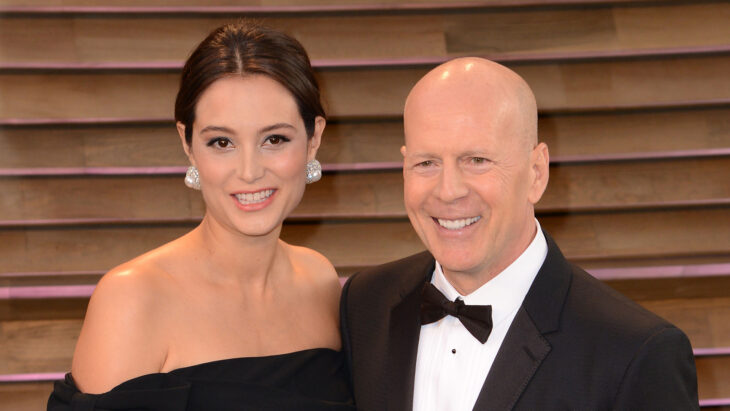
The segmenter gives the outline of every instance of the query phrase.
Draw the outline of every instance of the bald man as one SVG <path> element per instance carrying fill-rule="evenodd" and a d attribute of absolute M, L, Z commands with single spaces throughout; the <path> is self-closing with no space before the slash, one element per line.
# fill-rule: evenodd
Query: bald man
<path fill-rule="evenodd" d="M 404 110 L 405 144 L 402 148 L 405 208 L 412 224 L 428 251 L 353 275 L 344 286 L 341 307 L 342 335 L 353 379 L 357 408 L 368 411 L 395 410 L 698 410 L 696 375 L 690 342 L 682 331 L 627 299 L 566 261 L 555 242 L 542 230 L 533 212 L 548 183 L 549 148 L 537 140 L 537 110 L 534 96 L 525 81 L 505 67 L 483 59 L 460 58 L 438 66 L 417 83 L 409 95 Z"/>

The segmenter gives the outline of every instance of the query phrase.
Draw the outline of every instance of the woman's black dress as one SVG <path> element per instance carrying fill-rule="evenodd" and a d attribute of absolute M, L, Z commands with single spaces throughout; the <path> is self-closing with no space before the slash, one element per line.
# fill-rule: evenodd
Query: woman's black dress
<path fill-rule="evenodd" d="M 64 381 L 56 382 L 48 403 L 48 411 L 89 410 L 161 410 L 168 411 L 196 410 L 323 410 L 350 411 L 355 410 L 349 386 L 349 378 L 345 369 L 343 354 L 325 347 L 272 356 L 235 358 L 210 362 L 174 370 L 167 373 L 148 374 L 124 382 L 108 392 L 101 394 L 83 394 L 77 389 L 71 375 L 67 374 Z"/>

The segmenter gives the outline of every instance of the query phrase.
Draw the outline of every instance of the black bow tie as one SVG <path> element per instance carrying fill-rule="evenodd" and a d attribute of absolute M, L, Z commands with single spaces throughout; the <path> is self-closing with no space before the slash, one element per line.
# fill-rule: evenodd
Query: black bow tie
<path fill-rule="evenodd" d="M 491 315 L 492 307 L 489 305 L 465 305 L 463 301 L 458 298 L 453 302 L 449 301 L 432 283 L 426 282 L 422 289 L 422 301 L 420 315 L 422 325 L 432 323 L 438 321 L 447 315 L 453 316 L 459 319 L 465 328 L 478 340 L 483 344 L 487 341 L 492 329 L 492 320 Z"/>

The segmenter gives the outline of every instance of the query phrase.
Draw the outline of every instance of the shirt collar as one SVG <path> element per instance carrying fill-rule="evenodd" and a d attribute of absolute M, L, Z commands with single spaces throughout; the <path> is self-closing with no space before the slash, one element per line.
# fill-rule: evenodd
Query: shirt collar
<path fill-rule="evenodd" d="M 506 318 L 520 307 L 534 279 L 542 265 L 547 255 L 547 243 L 539 222 L 535 219 L 537 231 L 531 243 L 522 254 L 498 275 L 468 295 L 461 295 L 449 282 L 445 277 L 440 263 L 436 260 L 434 272 L 431 282 L 452 302 L 459 296 L 468 305 L 492 305 L 492 318 L 495 325 Z"/>

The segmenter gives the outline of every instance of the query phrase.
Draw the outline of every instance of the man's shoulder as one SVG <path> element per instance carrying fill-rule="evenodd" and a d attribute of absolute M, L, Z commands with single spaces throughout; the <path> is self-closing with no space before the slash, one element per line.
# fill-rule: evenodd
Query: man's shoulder
<path fill-rule="evenodd" d="M 363 293 L 367 294 L 378 295 L 392 293 L 403 288 L 407 288 L 412 284 L 418 284 L 424 280 L 430 269 L 432 272 L 434 265 L 434 259 L 429 252 L 425 251 L 401 259 L 365 269 L 354 274 L 348 279 L 346 286 L 349 294 L 359 294 Z"/>
<path fill-rule="evenodd" d="M 619 339 L 642 341 L 663 330 L 676 328 L 675 326 L 594 277 L 579 267 L 572 265 L 573 273 L 573 278 L 569 295 L 566 305 L 567 315 L 581 322 L 607 337 L 611 335 Z"/>
<path fill-rule="evenodd" d="M 541 330 L 561 328 L 571 325 L 602 335 L 613 330 L 627 337 L 632 336 L 636 337 L 645 336 L 657 330 L 673 326 L 665 320 L 641 306 L 576 265 L 567 261 L 553 239 L 546 233 L 548 248 L 548 255 L 534 283 L 535 292 L 528 294 L 528 310 L 542 325 Z"/>

